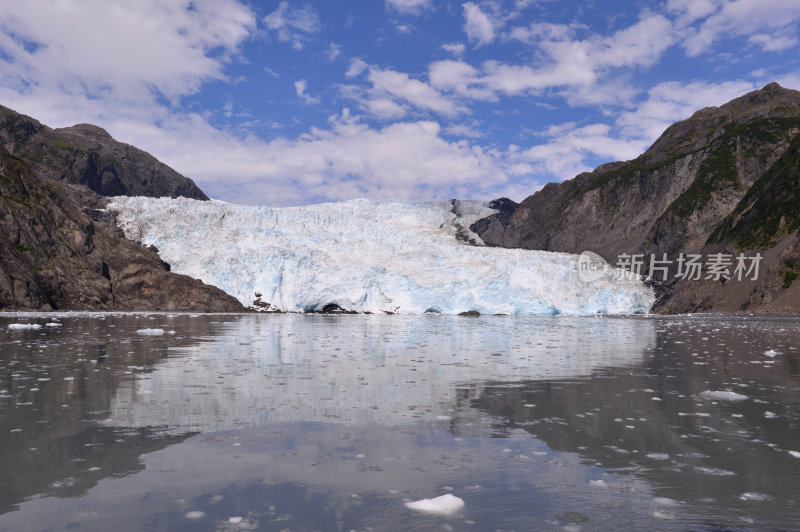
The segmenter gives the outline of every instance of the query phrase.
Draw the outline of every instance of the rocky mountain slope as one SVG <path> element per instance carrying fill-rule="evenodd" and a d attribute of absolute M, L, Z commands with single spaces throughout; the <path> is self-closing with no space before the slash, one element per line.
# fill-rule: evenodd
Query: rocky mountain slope
<path fill-rule="evenodd" d="M 65 130 L 50 130 L 25 116 L 2 112 L 5 121 L 0 129 L 4 144 L 19 149 L 18 155 L 0 146 L 0 310 L 155 310 L 240 311 L 244 309 L 237 300 L 218 289 L 187 276 L 172 273 L 155 251 L 127 239 L 111 220 L 101 211 L 107 200 L 83 186 L 41 179 L 35 169 L 55 179 L 69 182 L 89 175 L 81 168 L 92 168 L 92 161 L 105 160 L 110 168 L 118 169 L 117 179 L 106 180 L 100 172 L 100 180 L 83 183 L 110 194 L 120 185 L 125 192 L 158 195 L 162 185 L 177 193 L 182 190 L 202 192 L 187 178 L 171 179 L 170 173 L 180 176 L 143 152 L 115 142 L 92 126 L 78 126 Z M 81 140 L 79 132 L 98 136 L 98 147 L 84 149 L 89 140 Z M 51 151 L 49 141 L 55 138 L 75 141 L 68 149 L 66 141 L 58 151 Z M 142 175 L 142 160 L 154 170 L 149 180 L 129 181 Z M 57 159 L 70 153 L 70 163 Z M 37 131 L 26 133 L 28 125 Z M 63 162 L 64 173 L 57 170 Z"/>
<path fill-rule="evenodd" d="M 101 195 L 108 196 L 126 195 L 159 197 L 164 196 L 176 197 L 182 196 L 194 199 L 207 200 L 207 196 L 190 180 L 142 150 L 115 140 L 102 128 L 87 123 L 59 129 L 52 129 L 27 116 L 0 106 L 0 142 L 6 149 L 26 162 L 35 173 L 44 179 L 82 185 Z"/>
<path fill-rule="evenodd" d="M 643 155 L 631 161 L 606 164 L 562 183 L 552 183 L 523 201 L 506 220 L 490 219 L 479 221 L 471 227 L 488 245 L 580 253 L 586 250 L 597 252 L 613 265 L 618 263 L 620 255 L 643 255 L 645 262 L 641 272 L 648 273 L 649 256 L 671 260 L 667 274 L 654 276 L 663 295 L 655 310 L 665 312 L 716 311 L 800 311 L 800 282 L 792 283 L 800 274 L 800 190 L 797 152 L 800 132 L 800 93 L 773 83 L 721 106 L 702 109 L 686 120 L 672 125 Z M 704 261 L 718 253 L 731 257 L 732 264 L 727 273 L 733 274 L 737 256 L 754 257 L 760 252 L 759 275 L 743 279 L 707 278 L 705 269 L 699 280 L 684 278 L 679 273 L 679 258 L 698 253 Z"/>

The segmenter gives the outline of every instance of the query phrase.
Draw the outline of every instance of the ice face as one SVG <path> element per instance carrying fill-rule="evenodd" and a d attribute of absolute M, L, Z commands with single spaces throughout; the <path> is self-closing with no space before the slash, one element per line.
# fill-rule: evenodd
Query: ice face
<path fill-rule="evenodd" d="M 328 304 L 359 312 L 420 314 L 428 311 L 448 314 L 475 311 L 485 314 L 579 314 L 647 312 L 653 302 L 652 292 L 636 279 L 617 279 L 613 271 L 590 283 L 578 279 L 577 255 L 465 245 L 455 235 L 475 240 L 468 228 L 475 220 L 495 212 L 478 202 L 409 202 L 358 200 L 290 208 L 253 207 L 185 199 L 116 197 L 107 209 L 118 214 L 118 222 L 128 238 L 158 247 L 161 258 L 171 264 L 173 271 L 191 276 L 218 287 L 250 306 L 259 292 L 263 301 L 282 311 L 301 312 L 322 310 Z"/>

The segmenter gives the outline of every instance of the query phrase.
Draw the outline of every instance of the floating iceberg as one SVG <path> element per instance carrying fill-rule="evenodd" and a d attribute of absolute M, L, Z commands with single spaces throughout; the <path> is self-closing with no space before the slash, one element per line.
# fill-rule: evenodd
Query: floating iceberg
<path fill-rule="evenodd" d="M 412 502 L 405 503 L 405 506 L 413 510 L 433 515 L 449 516 L 461 510 L 465 505 L 463 499 L 451 494 L 444 495 L 430 499 L 424 499 Z"/>
<path fill-rule="evenodd" d="M 144 329 L 140 329 L 136 331 L 138 335 L 153 336 L 160 336 L 165 333 L 164 329 L 158 328 L 146 328 Z"/>
<path fill-rule="evenodd" d="M 117 197 L 108 205 L 127 237 L 156 247 L 175 272 L 189 275 L 220 288 L 249 306 L 258 294 L 275 309 L 292 312 L 320 311 L 330 304 L 356 312 L 420 314 L 426 312 L 450 314 L 473 311 L 483 314 L 602 314 L 647 312 L 653 302 L 653 293 L 637 279 L 618 278 L 612 270 L 593 282 L 582 282 L 578 277 L 577 255 L 468 245 L 457 237 L 482 243 L 468 228 L 474 221 L 495 212 L 479 202 L 409 202 L 358 200 L 290 208 L 253 207 L 185 199 Z"/>
<path fill-rule="evenodd" d="M 734 392 L 730 391 L 713 391 L 707 390 L 700 393 L 699 396 L 704 399 L 712 400 L 733 401 L 742 401 L 748 399 L 748 396 Z"/>

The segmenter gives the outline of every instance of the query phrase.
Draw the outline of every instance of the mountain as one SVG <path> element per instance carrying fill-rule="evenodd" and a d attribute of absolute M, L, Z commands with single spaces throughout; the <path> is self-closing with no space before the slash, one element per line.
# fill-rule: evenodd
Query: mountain
<path fill-rule="evenodd" d="M 115 140 L 102 128 L 88 124 L 80 124 L 65 128 L 51 129 L 32 118 L 0 106 L 0 142 L 9 152 L 24 160 L 36 174 L 44 179 L 82 185 L 103 196 L 132 195 L 159 197 L 163 196 L 176 197 L 181 196 L 202 200 L 209 199 L 193 182 L 142 150 Z"/>
<path fill-rule="evenodd" d="M 267 308 L 293 312 L 331 311 L 412 314 L 581 314 L 646 312 L 653 303 L 652 291 L 637 280 L 615 279 L 609 274 L 590 284 L 580 281 L 576 255 L 467 245 L 475 238 L 466 228 L 476 220 L 499 212 L 475 201 L 415 202 L 359 200 L 286 208 L 252 207 L 186 199 L 119 197 L 107 206 L 129 238 L 159 247 L 161 257 L 176 270 L 219 287 L 248 305 L 257 297 Z"/>
<path fill-rule="evenodd" d="M 236 311 L 244 310 L 237 300 L 218 289 L 193 278 L 172 273 L 156 252 L 124 237 L 111 216 L 103 211 L 108 200 L 98 194 L 189 195 L 201 199 L 207 198 L 192 182 L 138 149 L 116 142 L 101 129 L 87 124 L 53 131 L 28 117 L 0 107 L 0 288 L 0 310 L 157 310 Z"/>
<path fill-rule="evenodd" d="M 800 93 L 772 83 L 722 106 L 702 109 L 688 119 L 670 126 L 646 152 L 632 161 L 609 163 L 562 183 L 551 183 L 523 201 L 503 222 L 496 217 L 478 221 L 471 228 L 487 245 L 577 253 L 593 250 L 615 266 L 622 254 L 645 256 L 645 274 L 651 257 L 671 261 L 667 275 L 654 275 L 661 297 L 654 309 L 661 312 L 726 311 L 750 310 L 771 312 L 800 311 L 800 282 L 792 283 L 800 274 L 800 191 L 798 165 L 800 138 Z M 699 281 L 678 276 L 679 259 L 700 254 L 705 265 L 711 256 L 719 253 L 733 261 L 727 273 L 732 274 L 739 254 L 748 259 L 762 256 L 757 277 L 707 279 L 705 269 Z"/>

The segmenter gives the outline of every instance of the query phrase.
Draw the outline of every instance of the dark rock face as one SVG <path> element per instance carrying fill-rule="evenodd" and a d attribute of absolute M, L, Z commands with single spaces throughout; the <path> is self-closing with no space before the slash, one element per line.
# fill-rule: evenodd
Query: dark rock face
<path fill-rule="evenodd" d="M 186 276 L 170 273 L 156 253 L 125 238 L 116 226 L 98 216 L 94 220 L 89 213 L 98 213 L 104 206 L 105 200 L 81 187 L 44 181 L 33 173 L 25 160 L 0 147 L 0 308 L 27 310 L 150 310 L 243 311 L 243 307 L 237 300 L 218 289 Z"/>
<path fill-rule="evenodd" d="M 500 211 L 492 216 L 478 220 L 469 229 L 483 238 L 485 244 L 491 246 L 495 246 L 497 241 L 502 239 L 511 217 L 518 207 L 519 204 L 507 198 L 500 198 L 490 202 L 488 207 Z"/>
<path fill-rule="evenodd" d="M 159 161 L 149 154 L 132 146 L 115 141 L 104 129 L 88 124 L 82 124 L 60 129 L 52 129 L 31 118 L 0 106 L 0 143 L 10 152 L 24 160 L 37 175 L 48 180 L 83 185 L 100 195 L 109 196 L 123 195 L 159 197 L 163 196 L 176 197 L 181 196 L 203 200 L 209 199 L 192 181 Z"/>
<path fill-rule="evenodd" d="M 640 254 L 674 259 L 682 254 L 743 253 L 749 256 L 761 252 L 760 278 L 754 281 L 674 280 L 659 288 L 664 293 L 655 309 L 664 312 L 756 310 L 763 311 L 800 311 L 799 283 L 787 282 L 800 273 L 800 207 L 799 173 L 797 159 L 800 130 L 800 93 L 773 83 L 721 106 L 700 110 L 688 119 L 670 126 L 647 152 L 632 161 L 609 163 L 560 184 L 552 183 L 520 203 L 504 225 L 488 218 L 475 223 L 472 229 L 489 245 L 579 253 L 586 250 L 597 252 L 613 265 L 621 254 Z M 678 269 L 673 265 L 670 275 Z"/>

